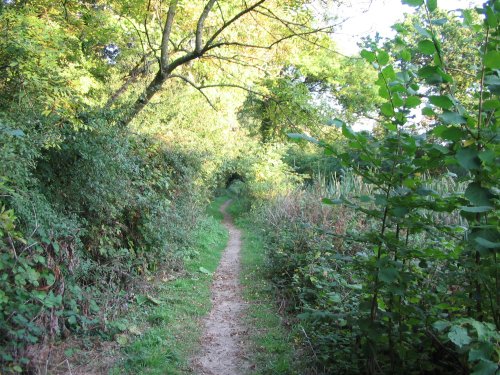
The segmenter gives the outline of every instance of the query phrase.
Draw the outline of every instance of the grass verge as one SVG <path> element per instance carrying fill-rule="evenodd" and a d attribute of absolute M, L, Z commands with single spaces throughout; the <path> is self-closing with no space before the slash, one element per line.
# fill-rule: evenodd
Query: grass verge
<path fill-rule="evenodd" d="M 251 372 L 255 375 L 275 375 L 284 374 L 291 375 L 300 373 L 297 366 L 293 340 L 295 333 L 285 327 L 284 319 L 278 312 L 272 284 L 265 277 L 265 253 L 262 235 L 252 222 L 242 214 L 241 210 L 243 206 L 238 204 L 238 199 L 229 207 L 229 211 L 237 220 L 237 224 L 243 232 L 243 244 L 241 256 L 242 266 L 241 281 L 243 288 L 243 297 L 249 303 L 246 318 L 246 325 L 249 329 L 250 341 L 249 353 L 251 361 L 255 366 Z"/>
<path fill-rule="evenodd" d="M 135 306 L 129 315 L 122 320 L 123 333 L 117 335 L 116 339 L 122 346 L 123 360 L 112 370 L 110 374 L 190 374 L 189 359 L 196 350 L 201 333 L 200 318 L 207 314 L 211 309 L 210 289 L 212 274 L 216 269 L 223 251 L 227 243 L 228 235 L 227 231 L 220 222 L 222 216 L 217 209 L 228 198 L 220 197 L 213 202 L 207 210 L 209 217 L 203 221 L 195 234 L 197 245 L 194 250 L 194 257 L 185 261 L 185 272 L 172 279 L 161 279 L 154 282 L 148 294 L 135 297 Z"/>

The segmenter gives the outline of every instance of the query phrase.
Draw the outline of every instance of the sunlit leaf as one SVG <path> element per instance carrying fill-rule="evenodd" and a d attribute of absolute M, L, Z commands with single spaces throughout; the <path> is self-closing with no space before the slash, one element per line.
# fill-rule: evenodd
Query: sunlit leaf
<path fill-rule="evenodd" d="M 395 112 L 394 111 L 391 103 L 385 103 L 381 105 L 380 110 L 382 114 L 388 117 L 392 117 L 393 116 Z"/>
<path fill-rule="evenodd" d="M 424 2 L 424 0 L 402 0 L 402 3 L 405 4 L 415 7 L 421 6 Z"/>
<path fill-rule="evenodd" d="M 406 104 L 405 102 L 406 107 L 410 108 L 414 108 L 419 106 L 421 104 L 421 100 L 419 97 L 415 96 L 409 96 L 406 100 Z"/>
<path fill-rule="evenodd" d="M 377 54 L 377 59 L 380 65 L 383 66 L 387 64 L 389 60 L 389 55 L 386 51 L 382 50 L 379 50 Z"/>
<path fill-rule="evenodd" d="M 360 54 L 365 60 L 371 63 L 375 61 L 376 60 L 376 56 L 375 53 L 367 50 L 362 50 Z"/>
<path fill-rule="evenodd" d="M 488 52 L 484 55 L 483 61 L 485 66 L 492 69 L 500 69 L 500 51 L 493 50 Z"/>
<path fill-rule="evenodd" d="M 418 44 L 418 49 L 422 54 L 431 55 L 436 51 L 434 44 L 432 41 L 427 39 L 427 40 L 420 41 Z"/>
<path fill-rule="evenodd" d="M 426 5 L 430 12 L 433 12 L 437 7 L 437 0 L 426 0 Z"/>
<path fill-rule="evenodd" d="M 439 96 L 429 96 L 429 102 L 434 105 L 441 108 L 445 109 L 449 109 L 453 107 L 454 105 L 453 101 L 447 96 L 443 95 Z"/>
<path fill-rule="evenodd" d="M 445 124 L 464 124 L 466 123 L 466 119 L 462 116 L 459 114 L 455 112 L 449 112 L 447 111 L 438 116 Z"/>

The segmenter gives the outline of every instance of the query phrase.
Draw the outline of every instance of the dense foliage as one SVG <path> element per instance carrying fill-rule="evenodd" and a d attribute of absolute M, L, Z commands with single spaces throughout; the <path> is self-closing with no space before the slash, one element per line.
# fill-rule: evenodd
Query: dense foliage
<path fill-rule="evenodd" d="M 443 18 L 434 1 L 407 1 L 411 6 L 420 7 L 422 17 L 411 17 L 404 23 L 396 25 L 397 37 L 386 43 L 367 40 L 361 54 L 378 73 L 377 85 L 382 102 L 376 128 L 373 133 L 355 132 L 342 121 L 334 121 L 342 130 L 346 145 L 311 139 L 308 135 L 293 134 L 292 138 L 312 141 L 342 165 L 345 172 L 332 181 L 325 181 L 304 191 L 295 191 L 264 206 L 258 215 L 268 233 L 270 270 L 272 276 L 304 328 L 304 341 L 313 353 L 313 360 L 324 373 L 459 373 L 494 374 L 498 371 L 499 351 L 499 322 L 498 254 L 500 236 L 498 226 L 498 111 L 500 107 L 498 85 L 500 4 L 492 1 L 477 10 L 466 10 Z M 321 196 L 325 205 L 341 205 L 329 208 L 317 204 Z"/>

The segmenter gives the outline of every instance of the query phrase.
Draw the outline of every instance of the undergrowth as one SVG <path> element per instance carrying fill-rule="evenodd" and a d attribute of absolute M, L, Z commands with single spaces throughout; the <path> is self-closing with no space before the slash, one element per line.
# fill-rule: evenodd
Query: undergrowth
<path fill-rule="evenodd" d="M 265 260 L 264 245 L 261 230 L 257 229 L 243 212 L 246 208 L 246 202 L 241 199 L 235 199 L 228 210 L 237 220 L 237 224 L 243 231 L 242 243 L 243 243 L 241 256 L 242 270 L 240 277 L 243 288 L 243 297 L 248 303 L 245 325 L 248 327 L 250 340 L 248 350 L 250 360 L 253 365 L 251 373 L 257 375 L 294 374 L 305 373 L 299 371 L 293 343 L 295 332 L 289 328 L 288 319 L 279 313 L 279 307 L 275 301 L 274 289 L 271 283 L 265 276 Z"/>

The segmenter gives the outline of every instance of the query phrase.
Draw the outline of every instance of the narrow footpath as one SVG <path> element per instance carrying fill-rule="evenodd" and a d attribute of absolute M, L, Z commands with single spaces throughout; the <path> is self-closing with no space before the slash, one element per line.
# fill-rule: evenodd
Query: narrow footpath
<path fill-rule="evenodd" d="M 245 354 L 245 344 L 247 332 L 242 322 L 242 315 L 245 309 L 245 304 L 241 295 L 241 287 L 239 282 L 240 266 L 241 232 L 234 226 L 232 218 L 225 210 L 231 202 L 230 200 L 222 205 L 220 209 L 224 216 L 224 224 L 229 232 L 229 241 L 215 274 L 212 286 L 212 309 L 209 315 L 204 319 L 204 332 L 201 341 L 202 347 L 199 354 L 192 360 L 192 366 L 197 375 L 241 375 L 246 373 L 250 366 Z"/>

